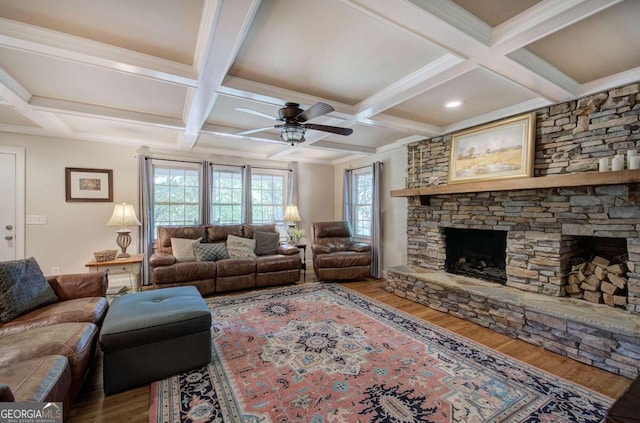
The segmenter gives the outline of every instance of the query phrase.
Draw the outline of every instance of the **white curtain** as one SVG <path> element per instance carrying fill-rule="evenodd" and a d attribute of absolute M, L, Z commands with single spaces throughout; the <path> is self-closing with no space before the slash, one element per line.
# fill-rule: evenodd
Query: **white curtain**
<path fill-rule="evenodd" d="M 372 180 L 372 214 L 371 247 L 372 255 L 371 272 L 373 277 L 378 278 L 382 278 L 383 274 L 382 245 L 382 220 L 381 216 L 382 202 L 382 169 L 383 163 L 380 161 L 373 163 Z"/>

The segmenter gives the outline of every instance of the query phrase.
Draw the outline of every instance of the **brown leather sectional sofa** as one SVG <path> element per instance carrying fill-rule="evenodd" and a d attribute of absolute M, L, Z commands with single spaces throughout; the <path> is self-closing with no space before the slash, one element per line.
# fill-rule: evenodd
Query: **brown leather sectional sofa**
<path fill-rule="evenodd" d="M 243 225 L 234 225 L 159 226 L 158 231 L 157 252 L 150 257 L 149 263 L 152 269 L 152 283 L 156 289 L 188 285 L 195 286 L 203 296 L 230 291 L 295 283 L 300 280 L 301 259 L 298 247 L 282 242 L 277 249 L 277 254 L 260 256 L 253 258 L 232 258 L 213 261 L 200 261 L 178 262 L 172 254 L 171 238 L 201 239 L 201 243 L 224 243 L 229 235 L 252 239 L 254 231 L 269 232 L 277 232 L 276 224 L 262 225 L 241 224 Z"/>
<path fill-rule="evenodd" d="M 63 402 L 65 415 L 70 411 L 70 407 L 77 395 L 95 357 L 99 330 L 108 308 L 108 303 L 106 297 L 107 275 L 99 273 L 64 275 L 46 278 L 60 301 L 36 309 L 6 323 L 0 323 L 0 402 L 8 402 L 12 401 Z"/>

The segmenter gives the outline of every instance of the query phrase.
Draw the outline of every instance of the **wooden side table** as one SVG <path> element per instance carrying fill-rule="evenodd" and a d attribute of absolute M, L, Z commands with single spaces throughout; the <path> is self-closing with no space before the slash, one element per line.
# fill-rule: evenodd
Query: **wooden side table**
<path fill-rule="evenodd" d="M 88 267 L 90 272 L 102 272 L 108 269 L 109 275 L 118 274 L 127 274 L 129 277 L 129 283 L 133 292 L 137 292 L 140 291 L 140 281 L 141 267 L 143 260 L 143 254 L 132 254 L 130 257 L 102 262 L 97 262 L 93 259 L 84 265 Z"/>
<path fill-rule="evenodd" d="M 296 248 L 297 247 L 302 250 L 302 257 L 301 270 L 303 270 L 303 280 L 307 281 L 306 280 L 306 249 L 307 245 L 305 244 L 296 244 Z"/>

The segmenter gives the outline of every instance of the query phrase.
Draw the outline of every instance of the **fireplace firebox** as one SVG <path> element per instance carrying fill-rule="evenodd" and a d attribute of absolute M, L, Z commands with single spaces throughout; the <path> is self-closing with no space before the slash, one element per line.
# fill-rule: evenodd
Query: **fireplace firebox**
<path fill-rule="evenodd" d="M 444 233 L 445 237 L 446 253 L 445 268 L 447 272 L 473 277 L 504 285 L 507 281 L 506 268 L 507 231 L 450 228 L 445 228 Z"/>

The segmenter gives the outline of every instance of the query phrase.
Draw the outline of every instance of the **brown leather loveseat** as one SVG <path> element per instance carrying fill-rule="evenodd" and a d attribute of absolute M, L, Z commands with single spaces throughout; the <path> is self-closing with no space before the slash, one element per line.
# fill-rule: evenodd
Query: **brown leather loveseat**
<path fill-rule="evenodd" d="M 335 222 L 316 222 L 312 224 L 313 234 L 313 243 L 312 247 L 314 272 L 319 280 L 323 281 L 357 279 L 371 276 L 371 253 L 369 244 L 354 241 L 350 224 L 344 220 Z"/>
<path fill-rule="evenodd" d="M 193 261 L 181 262 L 177 260 L 172 251 L 172 238 L 193 239 L 201 239 L 200 243 L 225 243 L 229 235 L 250 239 L 254 239 L 254 232 L 279 233 L 275 224 L 260 225 L 241 224 L 231 225 L 159 226 L 158 231 L 157 252 L 150 257 L 149 263 L 152 269 L 152 283 L 156 289 L 188 285 L 195 286 L 203 296 L 216 293 L 260 287 L 275 286 L 294 283 L 300 280 L 301 260 L 299 249 L 292 245 L 278 242 L 277 248 L 271 254 L 254 257 L 229 258 L 212 261 Z"/>
<path fill-rule="evenodd" d="M 71 405 L 79 392 L 96 354 L 99 329 L 106 314 L 108 303 L 105 297 L 107 284 L 107 275 L 100 273 L 87 273 L 85 274 L 71 274 L 46 278 L 57 298 L 56 302 L 36 308 L 9 321 L 0 324 L 0 402 L 26 401 L 45 402 L 62 402 L 65 416 L 70 411 Z"/>

